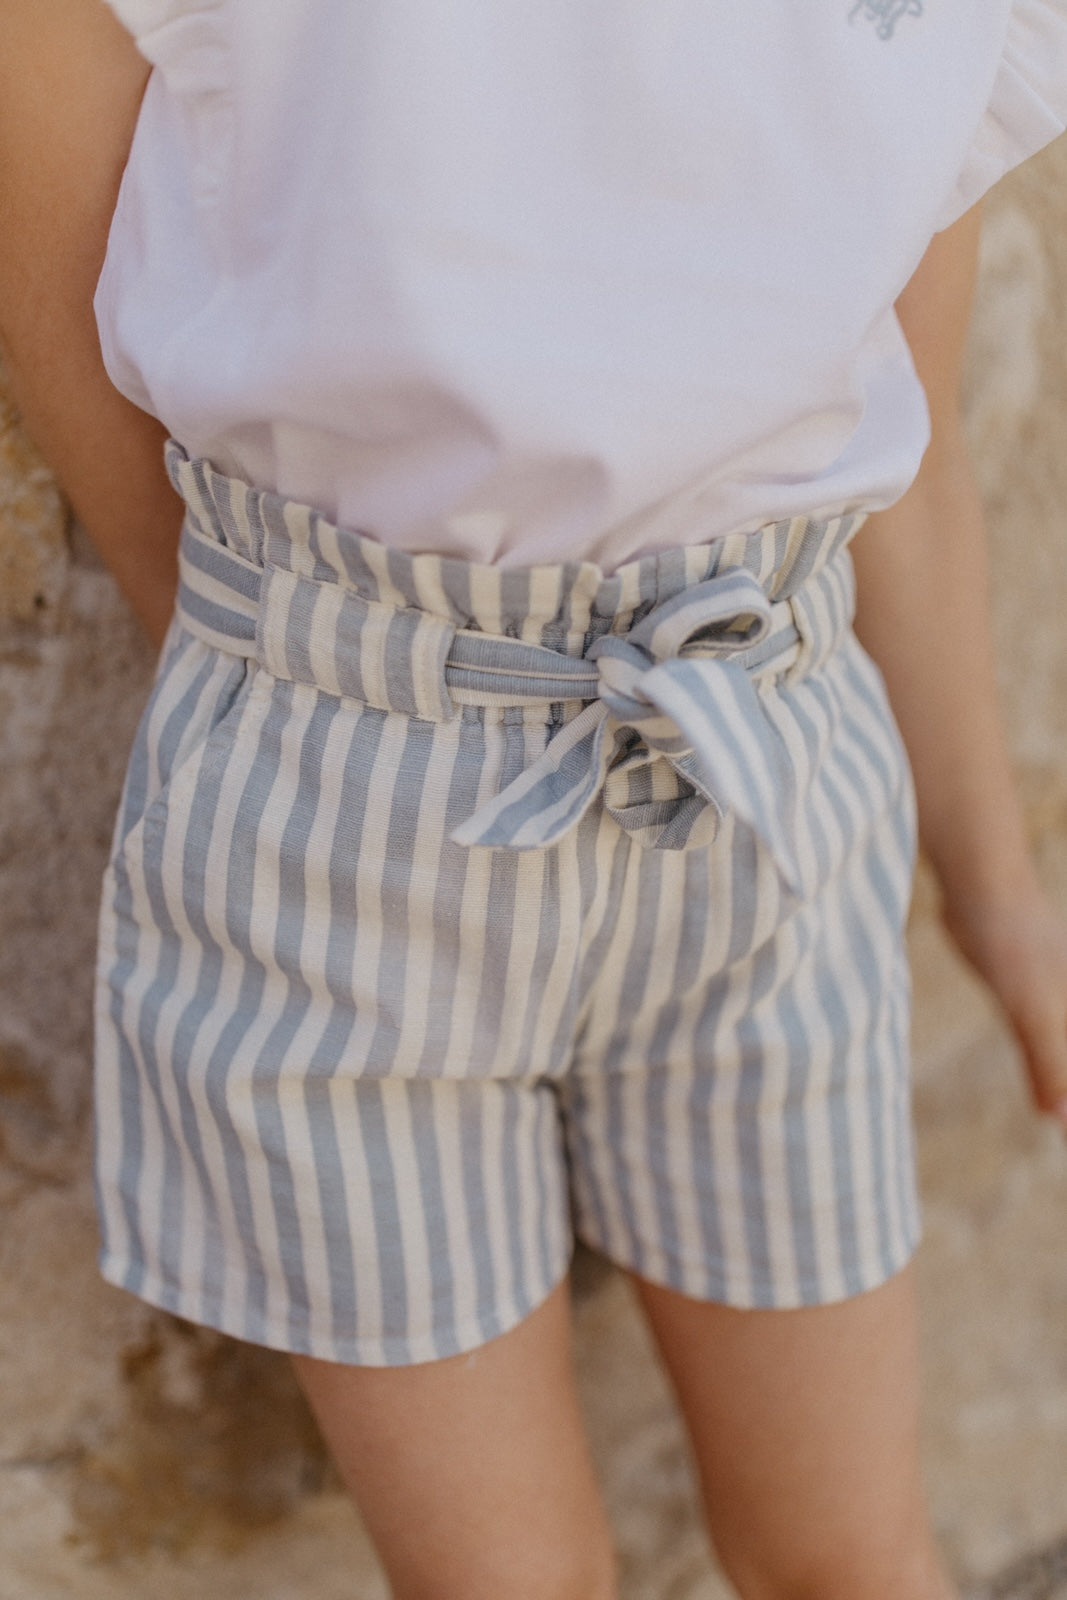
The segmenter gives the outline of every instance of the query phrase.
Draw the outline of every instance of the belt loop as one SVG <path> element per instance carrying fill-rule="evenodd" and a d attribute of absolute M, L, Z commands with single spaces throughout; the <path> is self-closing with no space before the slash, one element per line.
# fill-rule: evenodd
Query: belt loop
<path fill-rule="evenodd" d="M 263 569 L 198 530 L 189 510 L 181 531 L 178 554 L 179 584 L 177 598 L 177 613 L 181 623 L 212 647 L 233 654 L 254 658 L 257 652 L 256 637 Z"/>

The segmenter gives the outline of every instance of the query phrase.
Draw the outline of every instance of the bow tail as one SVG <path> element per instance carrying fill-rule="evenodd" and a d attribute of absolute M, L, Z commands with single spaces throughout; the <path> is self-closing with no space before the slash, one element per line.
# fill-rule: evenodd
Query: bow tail
<path fill-rule="evenodd" d="M 606 737 L 608 710 L 599 699 L 591 703 L 554 735 L 542 755 L 488 802 L 451 832 L 450 838 L 459 845 L 537 849 L 555 844 L 586 813 L 604 782 L 612 748 Z"/>
<path fill-rule="evenodd" d="M 686 778 L 715 811 L 735 814 L 769 849 L 783 884 L 795 897 L 804 894 L 805 878 L 799 835 L 801 800 L 793 761 L 766 716 L 750 674 L 738 664 L 722 658 L 675 660 L 649 672 L 642 686 L 649 699 L 668 715 L 688 746 L 683 753 L 664 752 L 677 771 Z"/>
<path fill-rule="evenodd" d="M 717 800 L 706 793 L 704 782 L 695 783 L 683 766 L 688 750 L 672 723 L 671 755 L 656 744 L 647 744 L 643 738 L 625 754 L 617 755 L 610 763 L 603 791 L 605 810 L 645 848 L 676 851 L 705 847 L 715 839 L 723 816 Z"/>

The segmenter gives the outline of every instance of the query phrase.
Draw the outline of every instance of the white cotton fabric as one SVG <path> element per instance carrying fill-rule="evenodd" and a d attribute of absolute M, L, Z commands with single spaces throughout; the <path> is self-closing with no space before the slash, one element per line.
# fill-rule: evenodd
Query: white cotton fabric
<path fill-rule="evenodd" d="M 110 0 L 156 69 L 147 88 L 95 302 L 107 368 L 124 394 L 159 417 L 190 454 L 391 545 L 510 565 L 592 559 L 608 570 L 643 553 L 756 528 L 784 516 L 881 509 L 912 481 L 929 435 L 925 401 L 892 306 L 934 235 L 1067 124 L 1067 0 L 542 0 L 536 7 L 497 0 Z"/>

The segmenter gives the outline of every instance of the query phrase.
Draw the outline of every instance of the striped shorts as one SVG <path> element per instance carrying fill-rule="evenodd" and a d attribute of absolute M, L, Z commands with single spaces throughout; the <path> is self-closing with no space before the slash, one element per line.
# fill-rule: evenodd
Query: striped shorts
<path fill-rule="evenodd" d="M 879 674 L 852 634 L 851 518 L 785 520 L 756 532 L 638 558 L 608 576 L 590 562 L 509 570 L 388 549 L 301 506 L 219 475 L 171 444 L 168 465 L 186 504 L 179 600 L 132 750 L 103 887 L 96 979 L 96 1168 L 104 1276 L 169 1311 L 255 1342 L 343 1362 L 401 1365 L 472 1348 L 518 1323 L 565 1275 L 575 1236 L 643 1278 L 734 1307 L 789 1307 L 836 1301 L 882 1283 L 909 1259 L 918 1233 L 909 1108 L 907 967 L 902 935 L 913 865 L 915 816 L 910 774 Z"/>

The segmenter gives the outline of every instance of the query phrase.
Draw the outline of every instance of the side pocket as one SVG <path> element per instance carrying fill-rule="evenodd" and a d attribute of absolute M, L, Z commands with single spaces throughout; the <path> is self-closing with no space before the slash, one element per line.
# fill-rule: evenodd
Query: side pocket
<path fill-rule="evenodd" d="M 915 846 L 914 795 L 909 765 L 880 672 L 853 632 L 849 630 L 825 659 L 794 684 L 785 678 L 760 687 L 763 709 L 779 738 L 794 782 L 786 810 L 789 830 L 795 845 L 804 899 L 814 900 L 845 872 L 875 874 L 893 897 L 909 893 Z"/>
<path fill-rule="evenodd" d="M 233 741 L 259 669 L 256 662 L 222 653 L 180 627 L 164 652 L 134 738 L 112 839 L 111 862 L 129 857 L 147 831 L 163 823 L 184 781 L 195 785 L 196 775 L 209 754 Z"/>
<path fill-rule="evenodd" d="M 854 632 L 850 632 L 841 652 L 850 674 L 854 721 L 853 748 L 875 796 L 885 805 L 884 814 L 899 855 L 899 863 L 909 894 L 916 863 L 918 846 L 917 801 L 910 759 L 899 728 L 881 669 L 861 643 Z"/>

